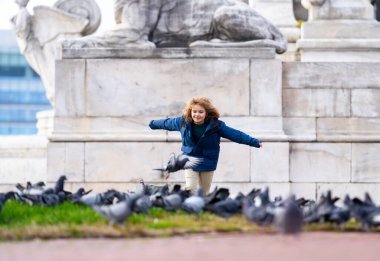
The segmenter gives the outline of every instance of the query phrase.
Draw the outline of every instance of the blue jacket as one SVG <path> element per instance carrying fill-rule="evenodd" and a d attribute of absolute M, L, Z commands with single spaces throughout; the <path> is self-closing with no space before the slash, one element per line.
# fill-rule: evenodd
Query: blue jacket
<path fill-rule="evenodd" d="M 218 161 L 220 149 L 220 138 L 222 137 L 237 143 L 244 144 L 259 148 L 260 146 L 260 141 L 240 131 L 227 126 L 224 122 L 217 119 L 211 119 L 204 133 L 196 144 L 192 136 L 192 132 L 191 123 L 185 120 L 183 116 L 180 117 L 156 120 L 152 120 L 148 126 L 152 129 L 162 129 L 170 131 L 180 131 L 182 140 L 182 146 L 181 151 L 186 155 L 203 158 L 203 162 L 192 170 L 197 171 L 213 171 L 216 169 Z"/>

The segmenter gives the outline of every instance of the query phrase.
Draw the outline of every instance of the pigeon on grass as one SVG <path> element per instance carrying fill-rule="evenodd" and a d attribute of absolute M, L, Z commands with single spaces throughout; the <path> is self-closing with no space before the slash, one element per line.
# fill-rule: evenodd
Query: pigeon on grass
<path fill-rule="evenodd" d="M 124 226 L 126 221 L 132 213 L 132 210 L 135 203 L 142 195 L 140 194 L 135 194 L 131 196 L 131 197 L 117 203 L 110 205 L 101 205 L 103 206 L 93 205 L 91 206 L 93 210 L 94 210 L 104 217 L 109 221 L 112 226 L 115 224 L 119 224 L 120 226 Z"/>
<path fill-rule="evenodd" d="M 298 205 L 294 195 L 292 195 L 287 199 L 283 202 L 283 206 L 276 208 L 274 219 L 275 226 L 279 232 L 286 234 L 297 234 L 302 231 L 303 223 L 303 214 L 301 209 Z"/>
<path fill-rule="evenodd" d="M 195 214 L 199 217 L 200 214 L 203 210 L 205 206 L 205 200 L 203 196 L 203 189 L 201 188 L 199 188 L 196 193 L 195 195 L 191 196 L 184 201 L 182 205 L 182 209 L 189 214 Z"/>

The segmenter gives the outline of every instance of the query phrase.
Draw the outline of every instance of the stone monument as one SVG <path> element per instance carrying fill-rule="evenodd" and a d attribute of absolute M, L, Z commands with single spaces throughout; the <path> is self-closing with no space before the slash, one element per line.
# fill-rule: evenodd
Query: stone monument
<path fill-rule="evenodd" d="M 301 35 L 301 39 L 296 42 L 301 53 L 301 61 L 380 61 L 380 23 L 375 20 L 374 15 L 374 10 L 369 0 L 303 0 L 302 3 L 309 11 L 309 21 L 302 24 Z"/>
<path fill-rule="evenodd" d="M 131 188 L 142 178 L 147 182 L 160 184 L 164 182 L 153 168 L 161 166 L 172 152 L 180 151 L 180 138 L 178 133 L 150 130 L 148 124 L 151 119 L 178 116 L 188 100 L 194 96 L 206 96 L 211 98 L 221 112 L 221 118 L 229 125 L 261 139 L 264 145 L 260 151 L 222 140 L 219 165 L 214 177 L 213 186 L 226 186 L 234 193 L 269 186 L 275 195 L 286 195 L 291 192 L 299 196 L 315 199 L 328 189 L 334 189 L 334 195 L 343 196 L 347 193 L 362 197 L 365 191 L 380 197 L 379 157 L 380 153 L 380 62 L 363 62 L 361 57 L 347 51 L 346 55 L 356 62 L 285 62 L 275 57 L 286 49 L 286 39 L 269 21 L 239 1 L 191 1 L 196 12 L 178 16 L 175 10 L 188 7 L 188 1 L 138 1 L 144 8 L 136 10 L 130 7 L 136 0 L 116 0 L 116 17 L 120 24 L 114 29 L 101 35 L 65 40 L 55 64 L 52 129 L 46 151 L 39 147 L 32 157 L 47 155 L 47 182 L 55 182 L 62 173 L 68 177 L 67 190 L 73 190 L 80 186 L 100 191 L 112 188 L 124 190 Z M 348 9 L 352 11 L 354 1 L 325 1 L 317 13 L 311 12 L 313 29 L 327 28 L 325 17 L 335 17 L 328 22 L 337 23 L 342 35 L 348 34 L 343 25 L 352 24 L 360 29 L 363 24 L 372 24 L 375 31 L 378 25 L 371 20 L 363 1 L 355 1 L 360 7 L 350 17 Z M 18 176 L 0 167 L 0 182 L 15 181 L 25 173 L 19 170 Z M 0 148 L 0 155 L 13 155 L 17 149 L 12 143 Z M 248 28 L 248 39 L 241 36 L 247 27 L 238 25 L 242 18 L 245 25 L 257 20 L 257 25 Z M 175 183 L 183 181 L 183 175 L 175 173 L 167 181 Z M 10 167 L 33 164 L 23 159 Z M 358 31 L 357 42 L 369 32 Z M 317 49 L 322 57 L 331 49 Z M 226 3 L 223 7 L 215 9 L 215 3 Z M 202 28 L 189 27 L 190 21 Z M 330 30 L 319 36 L 324 37 L 335 30 Z M 243 11 L 250 16 L 237 17 Z M 331 53 L 345 52 L 345 47 Z M 152 21 L 158 22 L 152 26 L 145 26 Z M 233 24 L 238 26 L 237 30 L 231 30 Z M 200 4 L 207 4 L 205 11 Z M 317 1 L 309 1 L 316 7 Z M 367 20 L 356 18 L 369 16 Z M 43 165 L 45 159 L 36 163 Z M 144 30 L 134 30 L 139 26 Z M 1 164 L 5 157 L 0 157 Z"/>

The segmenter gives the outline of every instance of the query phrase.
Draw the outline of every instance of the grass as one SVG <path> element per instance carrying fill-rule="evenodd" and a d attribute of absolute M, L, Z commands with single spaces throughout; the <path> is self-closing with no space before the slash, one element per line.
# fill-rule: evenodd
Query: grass
<path fill-rule="evenodd" d="M 182 211 L 176 212 L 168 212 L 159 208 L 150 209 L 148 214 L 132 214 L 124 226 L 110 226 L 106 220 L 97 213 L 88 207 L 74 204 L 67 202 L 55 207 L 31 206 L 15 201 L 8 201 L 0 214 L 0 240 L 24 240 L 36 238 L 48 239 L 59 238 L 82 238 L 107 237 L 111 238 L 132 237 L 164 237 L 194 233 L 223 232 L 257 232 L 258 230 L 264 232 L 272 232 L 271 228 L 260 229 L 255 225 L 247 221 L 243 216 L 239 215 L 226 220 L 208 212 L 204 212 L 198 217 L 194 215 L 188 215 Z M 305 226 L 305 231 L 360 231 L 360 225 L 354 222 L 350 222 L 343 228 L 336 228 L 335 226 L 327 224 L 316 224 Z"/>

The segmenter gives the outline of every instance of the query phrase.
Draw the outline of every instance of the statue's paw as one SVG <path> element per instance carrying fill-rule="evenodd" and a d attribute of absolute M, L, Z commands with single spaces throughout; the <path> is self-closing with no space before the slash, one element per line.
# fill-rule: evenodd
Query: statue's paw
<path fill-rule="evenodd" d="M 91 43 L 91 42 L 78 39 L 66 39 L 61 42 L 62 48 L 67 49 L 74 49 L 89 48 L 94 46 Z"/>
<path fill-rule="evenodd" d="M 191 48 L 204 47 L 208 47 L 212 46 L 212 45 L 209 41 L 199 40 L 197 41 L 196 41 L 192 43 L 190 43 L 189 47 Z"/>
<path fill-rule="evenodd" d="M 138 41 L 130 45 L 131 47 L 145 49 L 155 49 L 156 47 L 156 46 L 153 42 L 147 41 Z"/>

